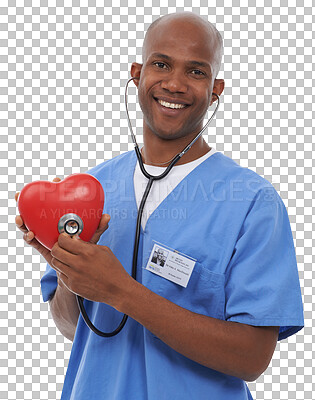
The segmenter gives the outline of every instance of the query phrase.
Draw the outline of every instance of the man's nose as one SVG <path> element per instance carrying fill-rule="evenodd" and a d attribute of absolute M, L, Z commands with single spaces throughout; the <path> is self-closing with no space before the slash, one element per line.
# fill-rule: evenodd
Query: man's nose
<path fill-rule="evenodd" d="M 177 92 L 186 93 L 187 91 L 187 84 L 186 80 L 187 78 L 184 74 L 183 72 L 172 71 L 165 77 L 161 83 L 162 88 L 174 93 Z"/>

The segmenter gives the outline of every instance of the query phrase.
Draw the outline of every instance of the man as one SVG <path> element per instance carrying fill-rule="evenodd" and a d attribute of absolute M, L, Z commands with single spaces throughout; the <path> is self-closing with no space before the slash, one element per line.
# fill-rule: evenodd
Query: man
<path fill-rule="evenodd" d="M 164 253 L 162 249 L 158 248 L 156 253 L 155 251 L 154 254 L 152 258 L 151 262 L 163 267 L 165 262 L 164 255 Z"/>
<path fill-rule="evenodd" d="M 141 197 L 139 168 L 134 152 L 125 153 L 88 171 L 105 186 L 107 181 L 118 182 L 116 189 L 106 194 L 105 213 L 90 244 L 62 233 L 50 253 L 37 242 L 30 231 L 25 239 L 42 253 L 48 263 L 42 282 L 43 300 L 50 300 L 51 312 L 58 327 L 65 336 L 74 341 L 61 399 L 161 400 L 190 399 L 253 399 L 245 383 L 257 379 L 269 365 L 277 341 L 295 333 L 303 328 L 303 311 L 292 237 L 285 207 L 271 184 L 213 149 L 201 137 L 183 157 L 170 175 L 174 190 L 156 200 L 152 187 L 152 197 L 157 206 L 148 210 L 142 223 L 136 281 L 131 276 L 135 211 Z M 201 129 L 208 106 L 223 92 L 224 81 L 217 78 L 222 56 L 222 40 L 215 27 L 192 13 L 180 13 L 164 16 L 151 25 L 145 38 L 142 64 L 133 63 L 131 69 L 138 90 L 139 100 L 143 113 L 143 140 L 142 156 L 148 170 L 160 169 L 192 140 Z M 157 245 L 175 255 L 175 262 L 186 266 L 191 274 L 186 287 L 152 272 L 147 268 Z M 114 330 L 120 322 L 123 313 L 130 315 L 126 325 L 119 334 L 110 338 L 101 338 L 89 330 L 80 316 L 74 294 L 84 297 L 86 310 L 96 327 L 106 332 Z M 158 213 L 162 210 L 182 210 L 183 218 L 173 219 L 166 213 Z M 114 213 L 109 227 L 109 214 L 116 209 L 127 210 L 128 219 L 120 220 L 119 213 Z M 16 223 L 28 234 L 19 216 Z"/>

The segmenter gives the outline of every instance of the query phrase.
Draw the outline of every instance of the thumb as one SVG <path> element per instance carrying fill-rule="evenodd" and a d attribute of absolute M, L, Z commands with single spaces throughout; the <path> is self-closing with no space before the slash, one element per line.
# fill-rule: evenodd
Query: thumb
<path fill-rule="evenodd" d="M 110 220 L 110 216 L 107 214 L 103 214 L 98 227 L 91 240 L 89 241 L 92 243 L 96 244 L 100 238 L 103 233 L 108 229 L 108 224 Z"/>

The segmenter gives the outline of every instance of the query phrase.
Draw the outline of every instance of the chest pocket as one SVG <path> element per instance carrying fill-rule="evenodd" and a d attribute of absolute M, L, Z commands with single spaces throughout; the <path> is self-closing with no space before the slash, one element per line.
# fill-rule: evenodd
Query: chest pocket
<path fill-rule="evenodd" d="M 201 314 L 220 319 L 224 319 L 224 312 L 225 296 L 224 292 L 225 278 L 224 274 L 213 273 L 198 262 L 196 262 L 189 281 L 187 287 L 185 288 L 162 277 L 157 276 L 149 271 L 145 271 L 150 275 L 146 282 L 146 286 L 157 294 L 182 307 L 196 313 Z"/>

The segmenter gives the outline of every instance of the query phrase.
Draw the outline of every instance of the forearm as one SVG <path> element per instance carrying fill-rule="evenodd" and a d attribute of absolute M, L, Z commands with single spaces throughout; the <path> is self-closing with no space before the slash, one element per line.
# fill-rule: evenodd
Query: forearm
<path fill-rule="evenodd" d="M 77 303 L 75 294 L 70 291 L 61 283 L 59 283 L 52 299 L 49 301 L 51 314 L 58 329 L 67 339 L 73 341 L 76 329 L 78 319 L 79 315 L 79 311 Z"/>
<path fill-rule="evenodd" d="M 249 381 L 256 379 L 268 365 L 272 354 L 266 354 L 265 361 L 257 359 L 261 354 L 270 353 L 270 349 L 262 348 L 264 342 L 255 339 L 254 330 L 258 328 L 234 322 L 224 321 L 194 313 L 181 307 L 154 293 L 134 280 L 127 288 L 125 293 L 121 298 L 121 302 L 116 308 L 136 320 L 173 349 L 187 357 L 205 366 L 230 375 Z"/>

